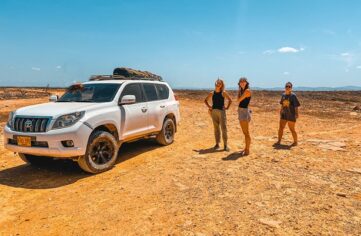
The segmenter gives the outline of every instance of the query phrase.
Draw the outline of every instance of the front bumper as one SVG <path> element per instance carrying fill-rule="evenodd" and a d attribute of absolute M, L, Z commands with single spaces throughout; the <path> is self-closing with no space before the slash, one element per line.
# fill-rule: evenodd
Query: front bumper
<path fill-rule="evenodd" d="M 61 129 L 53 130 L 43 133 L 26 133 L 13 131 L 9 127 L 5 126 L 4 131 L 4 144 L 5 148 L 9 150 L 14 152 L 28 154 L 38 156 L 46 156 L 53 157 L 66 158 L 83 155 L 85 154 L 89 136 L 91 135 L 92 129 L 81 122 L 79 122 L 74 125 L 70 127 Z M 35 137 L 36 141 L 44 141 L 48 143 L 48 147 L 27 147 L 15 145 L 9 143 L 9 139 L 14 139 L 14 136 L 26 136 Z M 72 140 L 74 143 L 74 147 L 64 147 L 61 141 L 65 140 Z"/>

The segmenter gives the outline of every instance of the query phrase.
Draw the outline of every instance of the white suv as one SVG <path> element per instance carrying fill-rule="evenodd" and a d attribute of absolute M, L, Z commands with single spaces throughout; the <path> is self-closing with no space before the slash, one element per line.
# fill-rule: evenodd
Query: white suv
<path fill-rule="evenodd" d="M 116 161 L 119 147 L 123 143 L 142 138 L 155 138 L 161 145 L 168 145 L 172 143 L 180 120 L 179 103 L 176 99 L 171 88 L 167 83 L 159 81 L 135 80 L 104 80 L 85 82 L 68 90 L 58 101 L 24 107 L 11 113 L 4 131 L 5 148 L 18 153 L 23 160 L 32 164 L 39 164 L 49 157 L 56 158 L 70 158 L 78 162 L 79 166 L 86 172 L 97 173 L 110 169 Z"/>

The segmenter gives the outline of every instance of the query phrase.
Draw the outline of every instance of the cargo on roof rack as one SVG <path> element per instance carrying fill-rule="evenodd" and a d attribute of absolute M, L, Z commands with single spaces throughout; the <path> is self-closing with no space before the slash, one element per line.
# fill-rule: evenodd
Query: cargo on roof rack
<path fill-rule="evenodd" d="M 162 77 L 147 71 L 142 71 L 129 68 L 122 67 L 118 67 L 113 70 L 113 75 L 95 75 L 91 76 L 89 80 L 93 81 L 96 80 L 146 80 L 159 81 L 163 81 Z"/>

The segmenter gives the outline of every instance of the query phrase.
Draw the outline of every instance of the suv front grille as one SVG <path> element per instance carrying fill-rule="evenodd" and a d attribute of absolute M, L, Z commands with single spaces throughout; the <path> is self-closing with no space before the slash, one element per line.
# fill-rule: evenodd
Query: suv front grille
<path fill-rule="evenodd" d="M 14 121 L 14 131 L 23 132 L 34 132 L 38 133 L 42 132 L 46 132 L 46 129 L 50 119 L 48 118 L 42 118 L 24 117 L 16 117 Z"/>

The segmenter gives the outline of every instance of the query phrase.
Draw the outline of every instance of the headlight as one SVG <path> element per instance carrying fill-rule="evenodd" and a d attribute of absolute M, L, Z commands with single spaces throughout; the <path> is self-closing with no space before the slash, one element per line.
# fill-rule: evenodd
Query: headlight
<path fill-rule="evenodd" d="M 10 112 L 9 115 L 7 123 L 7 125 L 9 128 L 13 128 L 14 122 L 14 112 Z"/>
<path fill-rule="evenodd" d="M 68 114 L 58 117 L 53 125 L 52 129 L 58 129 L 67 127 L 71 126 L 81 119 L 84 116 L 85 112 L 86 111 L 80 111 L 82 112 L 77 112 L 69 114 Z"/>

